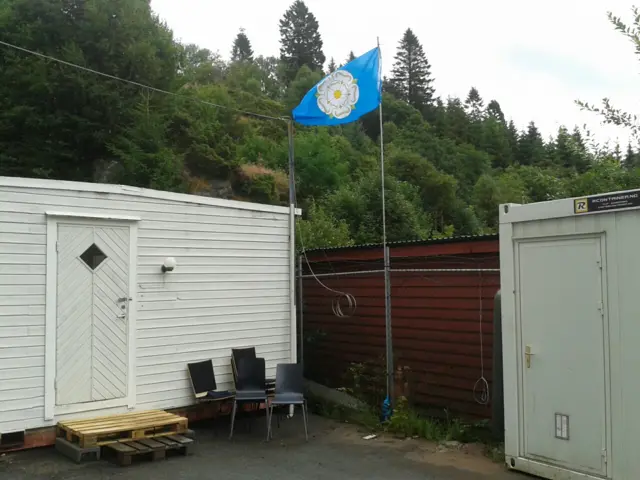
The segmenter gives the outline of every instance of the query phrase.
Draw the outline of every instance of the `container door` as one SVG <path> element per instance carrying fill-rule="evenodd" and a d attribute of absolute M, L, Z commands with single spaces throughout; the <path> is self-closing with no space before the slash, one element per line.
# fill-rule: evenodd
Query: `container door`
<path fill-rule="evenodd" d="M 519 243 L 518 250 L 519 270 L 518 287 L 521 324 L 521 363 L 523 395 L 522 410 L 524 455 L 531 459 L 581 472 L 602 475 L 606 475 L 607 415 L 604 334 L 606 318 L 603 295 L 601 237 L 581 237 Z"/>
<path fill-rule="evenodd" d="M 129 228 L 82 225 L 58 224 L 57 295 L 56 400 L 56 405 L 70 405 L 123 398 L 127 395 L 127 353 L 128 337 L 127 320 L 129 265 Z"/>

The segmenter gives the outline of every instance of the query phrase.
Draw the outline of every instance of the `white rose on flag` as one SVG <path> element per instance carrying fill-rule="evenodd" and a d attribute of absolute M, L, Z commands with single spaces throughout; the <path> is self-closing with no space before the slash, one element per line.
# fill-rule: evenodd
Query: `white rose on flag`
<path fill-rule="evenodd" d="M 319 109 L 328 116 L 340 119 L 346 118 L 354 108 L 359 98 L 359 90 L 356 79 L 347 71 L 343 70 L 338 70 L 331 74 L 318 86 L 316 96 Z"/>

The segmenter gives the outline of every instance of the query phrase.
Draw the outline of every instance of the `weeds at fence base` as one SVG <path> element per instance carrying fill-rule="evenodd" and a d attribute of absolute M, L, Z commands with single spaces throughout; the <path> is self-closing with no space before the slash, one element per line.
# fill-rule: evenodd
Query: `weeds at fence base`
<path fill-rule="evenodd" d="M 497 463 L 504 464 L 505 460 L 505 456 L 504 445 L 503 443 L 492 443 L 490 444 L 486 444 L 485 447 L 484 454 L 493 461 Z"/>
<path fill-rule="evenodd" d="M 501 443 L 495 441 L 488 421 L 467 422 L 455 417 L 444 411 L 442 416 L 434 417 L 432 411 L 426 413 L 411 405 L 404 395 L 396 399 L 392 416 L 386 421 L 381 423 L 380 415 L 385 392 L 386 373 L 384 365 L 384 359 L 381 357 L 369 362 L 351 364 L 344 377 L 345 387 L 338 389 L 365 403 L 362 407 L 358 408 L 337 404 L 321 397 L 310 397 L 310 406 L 315 413 L 341 422 L 353 424 L 365 428 L 368 432 L 387 433 L 398 438 L 418 438 L 437 443 L 448 442 L 471 443 L 482 443 L 485 448 L 485 455 L 497 462 L 504 462 L 504 449 Z M 411 389 L 404 388 L 403 393 Z"/>
<path fill-rule="evenodd" d="M 382 431 L 378 416 L 373 410 L 366 407 L 357 409 L 334 403 L 322 398 L 316 396 L 308 395 L 308 403 L 311 411 L 319 415 L 344 423 L 349 423 L 363 427 L 372 432 L 377 432 Z"/>
<path fill-rule="evenodd" d="M 477 442 L 486 443 L 490 441 L 490 432 L 487 421 L 473 423 L 465 422 L 457 418 L 452 418 L 448 415 L 443 418 L 435 418 L 424 415 L 410 407 L 406 398 L 400 397 L 396 402 L 392 417 L 381 426 L 385 431 L 401 437 L 421 438 L 433 442 L 455 441 L 462 443 L 468 443 Z"/>
<path fill-rule="evenodd" d="M 352 363 L 347 371 L 345 372 L 344 379 L 346 386 L 345 391 L 360 400 L 379 409 L 386 396 L 386 373 L 384 356 L 382 356 L 373 361 L 360 363 Z"/>
<path fill-rule="evenodd" d="M 381 423 L 378 409 L 366 406 L 358 409 L 334 403 L 316 396 L 309 396 L 309 406 L 314 413 L 344 423 L 360 426 L 368 432 L 387 433 L 397 438 L 418 438 L 437 443 L 447 442 L 474 443 L 481 443 L 485 445 L 484 454 L 494 461 L 500 463 L 504 462 L 504 449 L 501 443 L 493 442 L 488 422 L 484 421 L 473 423 L 464 422 L 455 418 L 434 418 L 421 414 L 409 406 L 407 399 L 402 397 L 397 400 L 392 417 L 388 421 Z"/>

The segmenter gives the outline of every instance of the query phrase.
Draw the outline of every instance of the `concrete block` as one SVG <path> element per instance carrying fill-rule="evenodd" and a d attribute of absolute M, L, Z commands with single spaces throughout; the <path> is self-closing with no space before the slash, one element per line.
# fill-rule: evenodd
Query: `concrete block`
<path fill-rule="evenodd" d="M 83 448 L 76 444 L 70 442 L 63 438 L 57 437 L 55 443 L 56 450 L 77 463 L 81 463 L 81 461 L 88 458 L 91 459 L 100 460 L 101 454 L 101 447 L 97 446 L 93 447 Z"/>

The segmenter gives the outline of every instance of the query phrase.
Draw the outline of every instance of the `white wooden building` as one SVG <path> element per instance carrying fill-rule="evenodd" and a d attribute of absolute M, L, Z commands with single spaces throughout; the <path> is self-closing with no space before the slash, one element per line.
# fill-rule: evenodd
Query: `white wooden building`
<path fill-rule="evenodd" d="M 61 420 L 147 409 L 163 409 L 193 405 L 193 395 L 187 375 L 187 362 L 213 359 L 219 388 L 231 388 L 230 352 L 232 347 L 255 346 L 259 356 L 266 358 L 268 376 L 274 377 L 276 364 L 296 360 L 296 344 L 294 290 L 294 209 L 112 185 L 0 177 L 0 434 L 53 425 Z M 173 258 L 177 264 L 172 271 L 163 272 L 163 264 L 171 265 Z"/>

